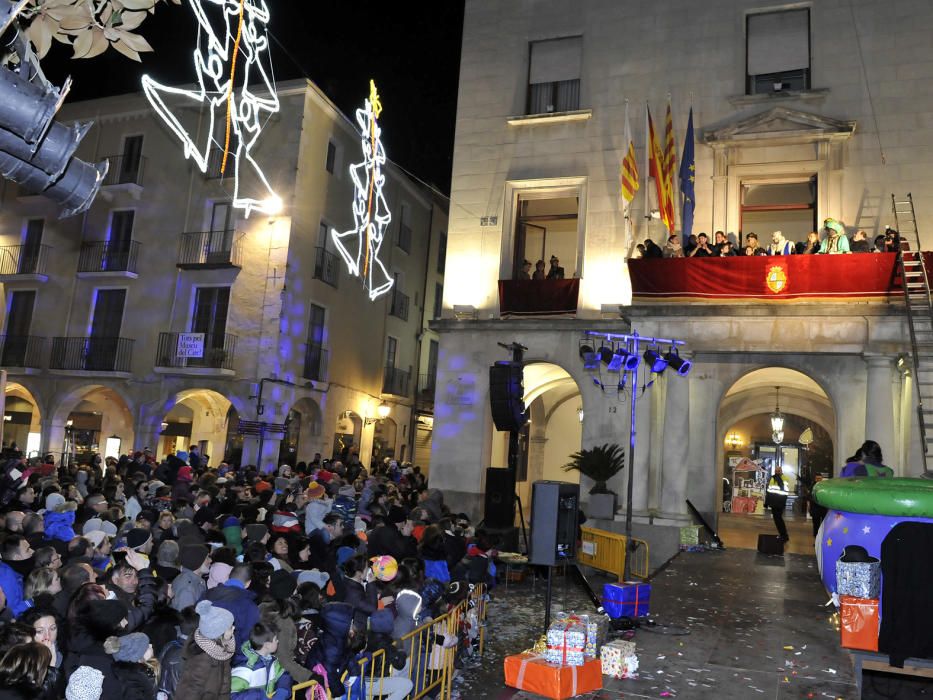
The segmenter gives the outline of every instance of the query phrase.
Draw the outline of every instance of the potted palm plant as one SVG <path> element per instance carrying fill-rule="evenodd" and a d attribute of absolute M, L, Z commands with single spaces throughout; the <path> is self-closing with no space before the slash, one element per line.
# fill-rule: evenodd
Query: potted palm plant
<path fill-rule="evenodd" d="M 578 451 L 570 456 L 570 461 L 562 468 L 566 471 L 575 470 L 595 482 L 589 491 L 590 497 L 587 515 L 594 518 L 613 519 L 616 508 L 616 494 L 607 487 L 607 482 L 625 467 L 625 451 L 619 444 L 607 443 Z"/>

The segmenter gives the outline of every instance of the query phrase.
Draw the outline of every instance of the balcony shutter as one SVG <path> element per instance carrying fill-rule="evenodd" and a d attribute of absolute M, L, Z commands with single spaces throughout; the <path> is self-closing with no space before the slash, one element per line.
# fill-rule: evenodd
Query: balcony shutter
<path fill-rule="evenodd" d="M 809 50 L 809 9 L 750 14 L 747 19 L 747 75 L 760 75 L 809 68 L 810 61 Z"/>
<path fill-rule="evenodd" d="M 537 84 L 579 79 L 581 75 L 582 47 L 582 36 L 532 42 L 531 46 L 530 69 L 530 84 Z"/>

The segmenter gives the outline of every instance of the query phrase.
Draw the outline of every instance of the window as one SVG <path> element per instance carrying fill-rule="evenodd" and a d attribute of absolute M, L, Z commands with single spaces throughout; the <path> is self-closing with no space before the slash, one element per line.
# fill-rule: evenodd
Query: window
<path fill-rule="evenodd" d="M 512 279 L 526 279 L 523 264 L 526 260 L 532 264 L 528 272 L 533 278 L 536 272 L 545 277 L 550 274 L 550 257 L 558 257 L 557 267 L 564 270 L 564 278 L 568 279 L 574 276 L 577 257 L 579 198 L 569 193 L 522 192 L 518 197 L 514 252 L 512 260 Z"/>
<path fill-rule="evenodd" d="M 132 242 L 132 237 L 135 215 L 135 210 L 120 210 L 112 212 L 110 229 L 108 235 L 103 257 L 103 270 L 130 270 Z M 135 265 L 135 258 L 132 263 Z"/>
<path fill-rule="evenodd" d="M 446 261 L 447 239 L 447 234 L 441 231 L 440 236 L 438 249 L 437 272 L 439 274 L 444 274 Z"/>
<path fill-rule="evenodd" d="M 32 274 L 38 272 L 42 237 L 44 229 L 44 219 L 30 219 L 27 222 L 23 238 L 23 244 L 19 256 L 17 270 L 18 274 Z"/>
<path fill-rule="evenodd" d="M 3 340 L 2 357 L 0 364 L 5 367 L 22 367 L 27 366 L 29 347 L 29 337 L 36 295 L 36 291 L 15 291 L 10 294 L 6 323 L 6 332 Z"/>
<path fill-rule="evenodd" d="M 412 230 L 410 224 L 410 207 L 403 203 L 400 207 L 398 234 L 396 243 L 399 248 L 408 254 L 411 249 Z"/>
<path fill-rule="evenodd" d="M 806 90 L 810 88 L 810 28 L 809 8 L 773 12 L 755 13 L 747 15 L 747 78 L 746 93 L 753 94 L 779 92 L 786 90 Z"/>
<path fill-rule="evenodd" d="M 440 319 L 442 314 L 443 294 L 443 284 L 435 284 L 435 294 L 433 312 L 433 319 Z"/>
<path fill-rule="evenodd" d="M 119 367 L 123 367 L 124 363 L 119 361 L 121 353 L 120 333 L 125 304 L 126 289 L 98 289 L 96 293 L 89 338 L 84 349 L 84 363 L 82 369 L 93 370 L 113 371 Z"/>
<path fill-rule="evenodd" d="M 582 37 L 577 36 L 541 41 L 531 42 L 530 46 L 528 99 L 527 110 L 528 114 L 538 114 L 570 111 L 579 109 L 580 99 L 580 84 L 582 57 Z"/>
<path fill-rule="evenodd" d="M 314 304 L 310 305 L 309 321 L 305 360 L 304 378 L 323 382 L 325 373 L 325 360 L 326 352 L 324 348 L 325 328 L 325 308 Z"/>
<path fill-rule="evenodd" d="M 234 210 L 230 201 L 217 201 L 212 204 L 210 227 L 207 245 L 205 252 L 207 263 L 229 263 L 234 233 Z"/>
<path fill-rule="evenodd" d="M 386 349 L 386 366 L 390 368 L 395 368 L 397 360 L 397 346 L 398 342 L 397 339 L 391 336 L 387 336 Z"/>
<path fill-rule="evenodd" d="M 334 174 L 336 166 L 337 152 L 337 147 L 334 141 L 328 141 L 325 162 L 325 168 L 328 173 Z"/>

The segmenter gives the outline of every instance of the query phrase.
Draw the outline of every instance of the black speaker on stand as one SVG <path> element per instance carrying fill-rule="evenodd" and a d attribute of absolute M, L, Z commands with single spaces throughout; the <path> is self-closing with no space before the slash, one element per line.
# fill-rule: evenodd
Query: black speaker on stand
<path fill-rule="evenodd" d="M 505 362 L 494 363 L 489 369 L 490 407 L 496 430 L 502 431 L 519 432 L 527 421 L 524 404 L 523 367 L 520 362 Z"/>
<path fill-rule="evenodd" d="M 489 528 L 505 528 L 514 526 L 515 504 L 515 475 L 509 468 L 486 468 L 484 519 L 485 526 Z"/>
<path fill-rule="evenodd" d="M 535 481 L 532 488 L 531 519 L 531 543 L 528 559 L 530 564 L 547 567 L 547 584 L 545 604 L 545 630 L 549 628 L 552 596 L 552 568 L 557 565 L 566 564 L 574 564 L 575 560 L 578 528 L 579 485 L 565 482 L 551 481 Z"/>

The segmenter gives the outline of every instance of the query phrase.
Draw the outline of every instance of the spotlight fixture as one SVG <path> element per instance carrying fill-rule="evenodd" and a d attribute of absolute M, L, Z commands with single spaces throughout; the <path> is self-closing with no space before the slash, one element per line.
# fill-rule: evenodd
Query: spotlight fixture
<path fill-rule="evenodd" d="M 608 366 L 609 370 L 612 371 L 613 353 L 613 348 L 606 346 L 601 346 L 597 352 L 598 355 L 601 361 Z M 617 369 L 613 371 L 619 371 Z"/>
<path fill-rule="evenodd" d="M 613 360 L 619 363 L 621 369 L 627 372 L 634 371 L 636 370 L 639 364 L 639 357 L 635 354 L 623 348 L 619 348 L 615 351 L 616 359 Z M 610 364 L 610 370 L 613 368 Z"/>
<path fill-rule="evenodd" d="M 692 367 L 692 361 L 681 358 L 675 348 L 673 348 L 663 356 L 668 365 L 676 371 L 679 376 L 687 376 Z"/>
<path fill-rule="evenodd" d="M 651 372 L 660 374 L 665 370 L 668 365 L 668 361 L 655 350 L 649 349 L 643 354 L 643 358 L 650 367 Z"/>
<path fill-rule="evenodd" d="M 583 362 L 584 370 L 588 370 L 591 371 L 599 368 L 600 358 L 594 350 L 592 346 L 584 344 L 579 346 L 579 355 Z"/>

